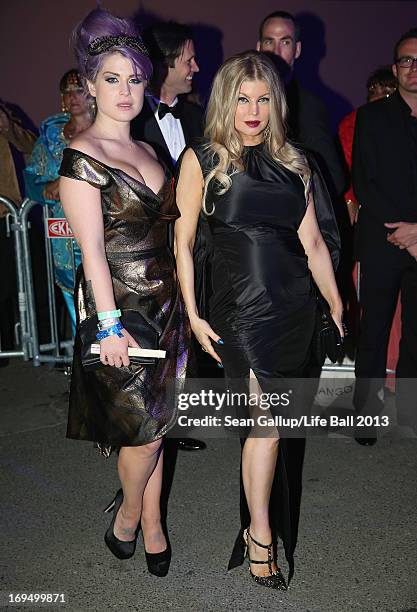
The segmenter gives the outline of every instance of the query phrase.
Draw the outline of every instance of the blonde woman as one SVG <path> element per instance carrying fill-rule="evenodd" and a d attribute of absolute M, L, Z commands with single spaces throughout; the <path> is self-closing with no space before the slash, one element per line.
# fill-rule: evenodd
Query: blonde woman
<path fill-rule="evenodd" d="M 282 85 L 271 61 L 259 52 L 251 51 L 234 56 L 225 62 L 216 75 L 208 105 L 205 140 L 184 151 L 177 184 L 177 203 L 182 217 L 176 221 L 176 255 L 178 275 L 193 331 L 202 348 L 223 365 L 228 378 L 253 378 L 263 390 L 273 378 L 302 376 L 308 358 L 315 324 L 316 304 L 313 279 L 329 304 L 333 318 L 342 333 L 342 307 L 334 276 L 331 257 L 318 225 L 312 193 L 312 172 L 304 155 L 285 139 L 286 104 Z M 288 503 L 284 503 L 280 527 L 268 509 L 276 504 L 274 483 L 281 476 L 281 491 L 288 495 L 283 457 L 277 459 L 282 442 L 276 432 L 268 437 L 246 437 L 242 451 L 242 476 L 244 495 L 241 508 L 242 526 L 228 568 L 242 564 L 244 548 L 248 551 L 251 575 L 258 584 L 286 591 L 286 582 L 275 560 L 273 543 L 279 528 L 291 574 L 294 543 L 288 518 Z M 212 273 L 213 292 L 210 302 L 210 322 L 199 317 L 194 290 L 193 249 L 198 218 L 202 208 L 207 217 L 213 242 Z M 327 233 L 337 234 L 331 213 L 327 211 Z"/>

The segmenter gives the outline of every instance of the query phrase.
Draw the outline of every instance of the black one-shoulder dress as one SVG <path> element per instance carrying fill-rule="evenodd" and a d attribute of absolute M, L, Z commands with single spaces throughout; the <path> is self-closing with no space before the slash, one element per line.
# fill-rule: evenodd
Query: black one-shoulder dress
<path fill-rule="evenodd" d="M 159 360 L 156 366 L 146 367 L 135 365 L 120 368 L 104 366 L 94 370 L 84 369 L 81 362 L 81 343 L 78 331 L 75 340 L 70 396 L 67 437 L 94 441 L 102 448 L 143 445 L 161 437 L 175 424 L 177 411 L 175 397 L 185 378 L 190 337 L 189 324 L 176 275 L 173 256 L 168 246 L 168 224 L 180 216 L 176 206 L 172 181 L 167 181 L 157 195 L 145 185 L 118 169 L 112 168 L 82 152 L 67 147 L 64 153 L 59 175 L 87 182 L 100 190 L 104 225 L 104 236 L 106 255 L 111 275 L 116 306 L 121 309 L 137 310 L 161 329 L 160 348 L 167 351 L 167 358 Z M 80 266 L 78 271 L 75 292 L 75 300 L 78 322 L 97 314 L 91 288 Z"/>

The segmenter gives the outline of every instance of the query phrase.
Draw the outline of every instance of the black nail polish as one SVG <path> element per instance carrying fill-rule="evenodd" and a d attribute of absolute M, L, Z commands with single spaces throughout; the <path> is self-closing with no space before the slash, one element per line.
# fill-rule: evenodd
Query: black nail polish
<path fill-rule="evenodd" d="M 223 345 L 224 343 L 224 341 L 220 338 L 217 342 L 218 344 Z"/>

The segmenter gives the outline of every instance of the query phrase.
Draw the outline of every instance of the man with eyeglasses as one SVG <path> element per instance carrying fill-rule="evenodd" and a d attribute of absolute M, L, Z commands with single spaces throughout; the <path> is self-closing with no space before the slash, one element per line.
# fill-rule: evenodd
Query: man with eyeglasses
<path fill-rule="evenodd" d="M 417 410 L 417 152 L 417 27 L 404 34 L 395 46 L 392 70 L 398 81 L 398 90 L 390 96 L 360 108 L 357 115 L 352 165 L 354 191 L 361 206 L 357 226 L 357 253 L 361 266 L 361 330 L 355 368 L 357 378 L 354 399 L 355 407 L 358 413 L 377 414 L 382 410 L 382 404 L 377 395 L 385 376 L 385 370 L 389 332 L 399 293 L 401 292 L 402 312 L 402 331 L 397 368 L 396 400 L 399 425 L 415 425 Z M 371 430 L 368 437 L 356 440 L 364 444 L 374 444 L 376 431 Z"/>

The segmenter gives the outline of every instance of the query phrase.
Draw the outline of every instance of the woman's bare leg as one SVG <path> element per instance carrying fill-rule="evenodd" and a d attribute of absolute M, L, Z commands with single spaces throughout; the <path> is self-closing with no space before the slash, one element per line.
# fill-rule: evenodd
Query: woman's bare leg
<path fill-rule="evenodd" d="M 242 452 L 242 475 L 244 488 L 251 519 L 250 532 L 254 539 L 263 544 L 267 545 L 271 543 L 272 537 L 269 521 L 269 505 L 278 452 L 279 438 L 276 428 L 262 428 L 261 432 L 257 430 L 258 434 L 264 437 L 247 437 Z M 268 560 L 267 550 L 257 546 L 249 540 L 250 558 L 257 560 Z M 262 565 L 252 564 L 251 570 L 253 574 L 261 576 L 269 575 L 268 565 Z M 256 381 L 251 380 L 251 390 L 253 393 L 253 381 L 257 385 Z M 255 378 L 251 369 L 251 379 Z M 273 563 L 273 572 L 276 568 Z"/>
<path fill-rule="evenodd" d="M 160 502 L 163 471 L 163 456 L 164 458 L 163 447 L 161 449 L 158 460 L 155 468 L 144 490 L 141 523 L 145 549 L 149 553 L 155 553 L 162 552 L 166 549 L 167 545 L 166 539 L 161 526 L 161 519 Z"/>
<path fill-rule="evenodd" d="M 130 541 L 134 539 L 137 526 L 141 517 L 144 493 L 147 485 L 157 465 L 161 450 L 161 440 L 141 446 L 131 447 L 122 447 L 119 454 L 118 467 L 119 477 L 122 485 L 124 498 L 123 502 L 117 515 L 114 527 L 114 535 L 119 539 L 123 541 Z M 159 514 L 159 504 L 155 511 Z"/>

